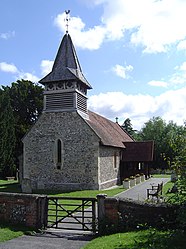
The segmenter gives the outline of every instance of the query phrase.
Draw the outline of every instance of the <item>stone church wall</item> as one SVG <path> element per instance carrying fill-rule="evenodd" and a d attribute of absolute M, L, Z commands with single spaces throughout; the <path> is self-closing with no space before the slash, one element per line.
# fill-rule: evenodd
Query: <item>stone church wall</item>
<path fill-rule="evenodd" d="M 119 169 L 120 159 L 119 154 L 120 156 L 120 150 L 117 148 L 105 146 L 100 146 L 99 155 L 100 173 L 100 189 L 102 189 L 110 187 L 117 184 L 119 180 Z"/>
<path fill-rule="evenodd" d="M 98 189 L 98 165 L 99 139 L 80 115 L 76 112 L 54 112 L 52 113 L 43 113 L 37 122 L 23 140 L 24 146 L 23 174 L 22 187 L 23 191 L 29 192 L 29 185 L 31 189 L 61 189 L 66 190 L 89 189 Z M 61 169 L 57 169 L 55 146 L 59 138 L 63 145 L 62 162 Z"/>

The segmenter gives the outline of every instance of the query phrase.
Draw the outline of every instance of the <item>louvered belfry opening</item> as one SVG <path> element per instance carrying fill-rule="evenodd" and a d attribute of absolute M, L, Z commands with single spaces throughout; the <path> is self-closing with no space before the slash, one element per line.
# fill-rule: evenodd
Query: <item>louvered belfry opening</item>
<path fill-rule="evenodd" d="M 74 109 L 73 97 L 73 93 L 62 93 L 64 94 L 58 93 L 54 93 L 52 94 L 46 95 L 46 106 L 45 110 L 57 110 L 70 109 Z"/>
<path fill-rule="evenodd" d="M 77 94 L 77 109 L 83 112 L 87 113 L 87 98 L 84 96 L 78 93 Z"/>
<path fill-rule="evenodd" d="M 87 113 L 87 97 L 78 92 L 74 91 L 76 92 L 70 91 L 72 92 L 53 93 L 49 94 L 45 94 L 45 98 L 44 111 L 58 111 L 75 110 L 79 110 L 83 112 Z"/>
<path fill-rule="evenodd" d="M 56 56 L 53 66 L 52 71 L 42 79 L 39 81 L 45 86 L 44 95 L 44 112 L 69 111 L 78 111 L 82 112 L 86 114 L 88 113 L 87 108 L 87 90 L 91 89 L 91 86 L 84 76 L 74 47 L 71 38 L 69 34 L 65 34 L 63 38 Z"/>

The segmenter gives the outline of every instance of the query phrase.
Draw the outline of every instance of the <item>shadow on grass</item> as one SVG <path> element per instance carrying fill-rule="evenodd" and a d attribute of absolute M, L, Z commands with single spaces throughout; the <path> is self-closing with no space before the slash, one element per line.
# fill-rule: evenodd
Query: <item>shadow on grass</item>
<path fill-rule="evenodd" d="M 0 180 L 0 192 L 6 192 L 17 193 L 21 193 L 21 188 L 20 184 L 16 181 L 15 183 L 15 181 L 11 183 L 7 181 L 7 184 L 4 180 L 2 184 Z"/>
<path fill-rule="evenodd" d="M 9 224 L 2 222 L 0 225 L 0 229 L 7 229 L 13 232 L 18 232 L 20 231 L 24 233 L 25 234 L 33 231 L 33 229 L 27 227 L 22 225 L 13 224 Z"/>

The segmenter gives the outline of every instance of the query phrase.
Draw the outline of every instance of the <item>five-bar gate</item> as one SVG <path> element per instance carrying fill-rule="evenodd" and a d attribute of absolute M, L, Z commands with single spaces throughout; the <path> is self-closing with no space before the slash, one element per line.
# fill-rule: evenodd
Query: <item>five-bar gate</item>
<path fill-rule="evenodd" d="M 97 199 L 95 198 L 91 198 L 69 197 L 48 197 L 48 214 L 47 227 L 49 228 L 53 228 L 69 230 L 79 230 L 90 231 L 94 233 L 97 231 L 96 222 L 96 207 Z"/>

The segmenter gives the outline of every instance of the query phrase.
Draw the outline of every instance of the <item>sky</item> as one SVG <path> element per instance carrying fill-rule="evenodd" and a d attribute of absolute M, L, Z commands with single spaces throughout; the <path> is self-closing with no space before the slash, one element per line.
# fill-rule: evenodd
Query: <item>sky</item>
<path fill-rule="evenodd" d="M 182 126 L 186 118 L 186 29 L 186 0 L 83 0 L 0 0 L 0 84 L 6 86 L 20 79 L 30 80 L 36 83 L 50 71 L 62 38 L 66 31 L 65 10 L 70 10 L 69 31 L 74 45 L 84 74 L 93 89 L 88 92 L 88 108 L 114 121 L 117 116 L 121 125 L 125 119 L 130 118 L 133 128 L 139 130 L 152 118 L 159 116 L 167 122 L 172 121 Z"/>

